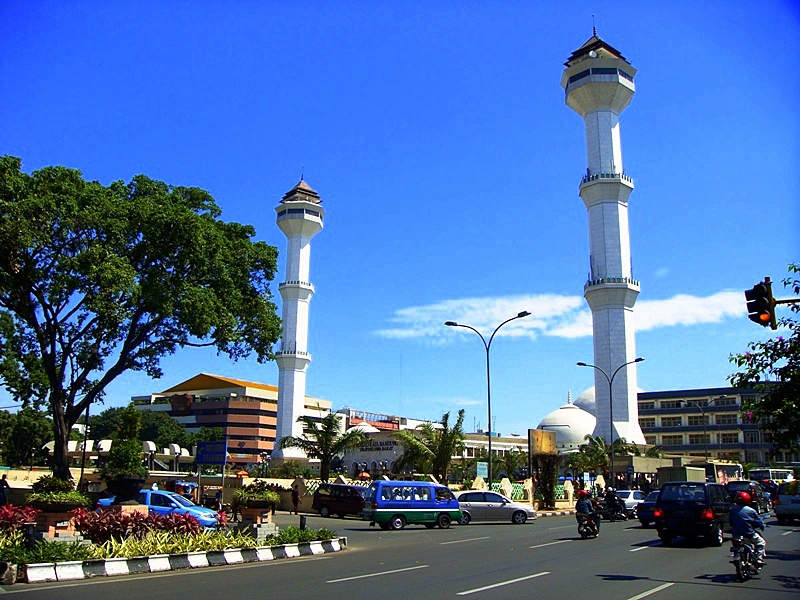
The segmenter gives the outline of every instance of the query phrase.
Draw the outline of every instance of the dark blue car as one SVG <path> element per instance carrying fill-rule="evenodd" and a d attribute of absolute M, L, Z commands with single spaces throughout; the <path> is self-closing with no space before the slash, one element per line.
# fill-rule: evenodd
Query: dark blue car
<path fill-rule="evenodd" d="M 147 505 L 150 513 L 163 515 L 176 514 L 187 514 L 196 518 L 200 525 L 207 528 L 216 528 L 219 522 L 218 513 L 211 509 L 199 506 L 181 495 L 174 492 L 159 490 L 141 490 L 135 500 L 140 504 Z M 114 497 L 98 500 L 98 507 L 108 507 L 113 503 Z"/>

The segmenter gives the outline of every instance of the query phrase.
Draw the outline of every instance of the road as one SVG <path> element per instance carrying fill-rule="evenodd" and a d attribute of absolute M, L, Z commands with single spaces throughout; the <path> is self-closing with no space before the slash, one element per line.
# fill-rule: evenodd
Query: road
<path fill-rule="evenodd" d="M 82 581 L 62 584 L 18 584 L 0 589 L 0 594 L 28 599 L 84 600 L 88 597 L 106 600 L 231 600 L 278 598 L 369 599 L 450 598 L 596 598 L 604 600 L 683 600 L 693 598 L 730 600 L 735 593 L 748 600 L 800 598 L 800 526 L 778 526 L 772 518 L 765 534 L 768 545 L 768 563 L 760 577 L 745 583 L 736 583 L 733 566 L 729 564 L 729 542 L 719 548 L 695 546 L 677 541 L 673 547 L 662 547 L 653 529 L 642 529 L 637 521 L 604 523 L 598 539 L 581 540 L 577 535 L 574 517 L 547 517 L 525 525 L 491 524 L 456 526 L 446 530 L 410 527 L 402 531 L 382 531 L 359 521 L 307 517 L 310 527 L 325 526 L 348 538 L 348 549 L 340 553 L 254 564 Z M 289 516 L 279 515 L 278 522 L 288 523 Z"/>

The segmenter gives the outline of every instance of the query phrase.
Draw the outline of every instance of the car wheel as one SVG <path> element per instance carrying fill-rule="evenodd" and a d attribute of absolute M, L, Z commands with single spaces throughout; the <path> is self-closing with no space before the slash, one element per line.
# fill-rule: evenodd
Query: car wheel
<path fill-rule="evenodd" d="M 319 509 L 319 512 L 320 516 L 325 517 L 325 518 L 330 517 L 330 511 L 328 507 L 324 506 Z"/>
<path fill-rule="evenodd" d="M 462 512 L 462 516 L 459 518 L 458 523 L 461 525 L 466 525 L 470 524 L 471 518 L 470 514 L 466 512 Z"/>
<path fill-rule="evenodd" d="M 663 546 L 670 546 L 672 541 L 672 537 L 670 535 L 664 534 L 659 534 L 659 537 Z"/>
<path fill-rule="evenodd" d="M 512 523 L 517 524 L 524 524 L 527 520 L 527 515 L 522 511 L 515 511 L 512 516 Z"/>
<path fill-rule="evenodd" d="M 439 515 L 437 522 L 438 526 L 442 529 L 446 529 L 451 526 L 452 518 L 447 514 L 443 513 Z"/>
<path fill-rule="evenodd" d="M 394 530 L 402 530 L 405 526 L 405 519 L 400 515 L 394 515 L 389 522 L 390 528 Z"/>
<path fill-rule="evenodd" d="M 715 529 L 711 538 L 712 545 L 717 547 L 722 546 L 724 539 L 723 533 L 723 529 L 721 524 L 716 524 Z"/>

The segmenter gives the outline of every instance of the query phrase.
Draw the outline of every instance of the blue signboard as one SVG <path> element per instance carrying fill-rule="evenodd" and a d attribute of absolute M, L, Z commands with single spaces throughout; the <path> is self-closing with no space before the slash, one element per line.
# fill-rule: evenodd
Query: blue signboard
<path fill-rule="evenodd" d="M 476 462 L 476 477 L 488 478 L 488 462 Z"/>
<path fill-rule="evenodd" d="M 200 465 L 224 465 L 227 460 L 227 440 L 222 441 L 208 442 L 199 442 L 197 448 L 197 453 L 196 462 Z"/>

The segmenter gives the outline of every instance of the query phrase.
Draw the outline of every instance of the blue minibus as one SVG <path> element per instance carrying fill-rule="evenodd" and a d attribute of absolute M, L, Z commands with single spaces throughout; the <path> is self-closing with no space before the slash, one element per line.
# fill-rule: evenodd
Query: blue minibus
<path fill-rule="evenodd" d="M 438 526 L 443 529 L 449 528 L 453 520 L 458 521 L 462 515 L 457 499 L 449 488 L 429 482 L 411 481 L 396 481 L 383 480 L 373 482 L 364 494 L 364 508 L 361 513 L 363 519 L 369 521 L 371 526 L 376 524 L 382 529 L 402 529 L 409 524 L 421 524 L 428 528 Z"/>

